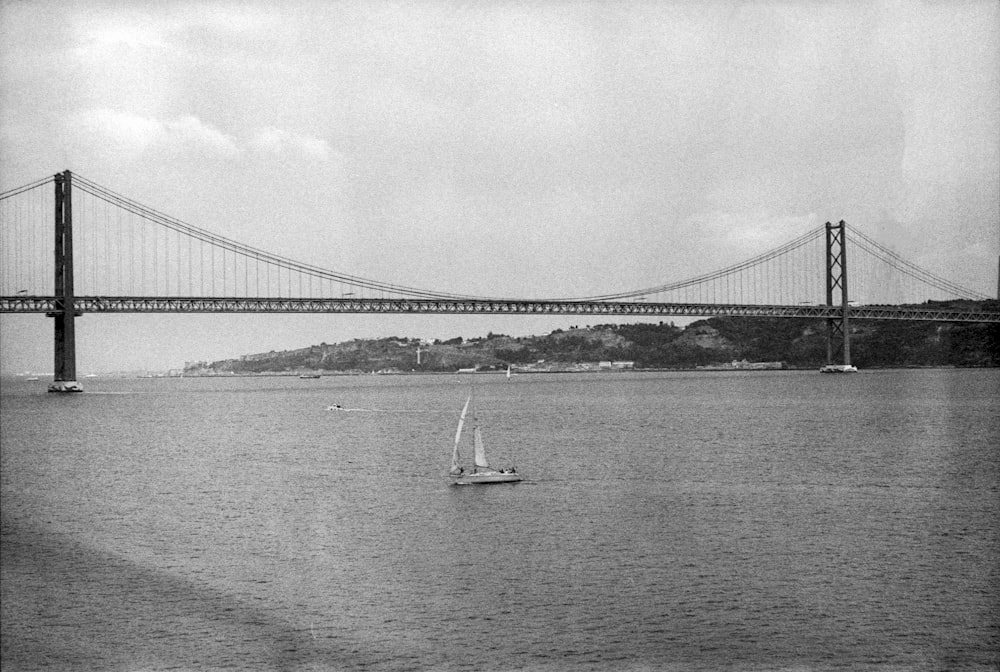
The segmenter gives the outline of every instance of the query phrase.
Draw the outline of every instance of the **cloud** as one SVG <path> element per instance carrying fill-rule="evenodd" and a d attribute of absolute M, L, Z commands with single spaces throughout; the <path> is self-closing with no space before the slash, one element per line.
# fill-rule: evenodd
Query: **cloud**
<path fill-rule="evenodd" d="M 250 147 L 259 151 L 277 154 L 291 152 L 322 161 L 327 161 L 331 159 L 332 151 L 328 142 L 323 139 L 292 132 L 273 127 L 266 127 L 258 130 L 248 143 Z"/>
<path fill-rule="evenodd" d="M 822 225 L 820 217 L 814 213 L 799 215 L 784 215 L 762 210 L 754 211 L 725 211 L 719 210 L 692 215 L 684 224 L 696 230 L 698 238 L 722 249 L 728 250 L 736 257 L 750 257 L 778 247 Z"/>
<path fill-rule="evenodd" d="M 73 116 L 73 124 L 102 142 L 111 142 L 116 150 L 136 153 L 155 148 L 159 150 L 167 149 L 192 148 L 216 154 L 231 155 L 239 152 L 238 145 L 232 137 L 188 114 L 172 119 L 162 120 L 146 117 L 129 112 L 104 108 L 96 108 L 82 111 Z"/>
<path fill-rule="evenodd" d="M 148 26 L 128 25 L 101 25 L 85 35 L 81 45 L 76 51 L 81 56 L 89 53 L 104 54 L 110 51 L 115 53 L 119 47 L 126 47 L 133 50 L 142 49 L 151 49 L 162 50 L 169 47 L 156 30 L 152 30 Z"/>
<path fill-rule="evenodd" d="M 268 154 L 290 154 L 309 159 L 325 162 L 330 161 L 334 154 L 328 142 L 324 139 L 270 126 L 259 129 L 248 139 L 241 139 L 220 130 L 193 115 L 185 115 L 163 120 L 140 115 L 130 112 L 105 108 L 95 108 L 80 112 L 73 116 L 72 125 L 85 131 L 97 145 L 109 144 L 116 150 L 134 154 L 146 152 L 192 151 L 222 157 L 234 157 L 249 151 Z"/>

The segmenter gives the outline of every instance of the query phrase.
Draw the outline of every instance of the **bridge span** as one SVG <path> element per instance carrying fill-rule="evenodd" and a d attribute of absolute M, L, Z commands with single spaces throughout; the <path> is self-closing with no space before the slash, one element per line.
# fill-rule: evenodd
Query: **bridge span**
<path fill-rule="evenodd" d="M 920 267 L 841 221 L 811 230 L 780 246 L 739 263 L 687 279 L 601 295 L 566 298 L 497 298 L 465 295 L 397 285 L 306 264 L 226 238 L 171 217 L 67 171 L 0 194 L 0 313 L 42 313 L 54 319 L 54 391 L 76 391 L 75 318 L 90 313 L 268 313 L 594 315 L 649 317 L 697 317 L 730 316 L 822 319 L 827 326 L 827 364 L 837 358 L 850 365 L 850 320 L 912 320 L 1000 323 L 1000 313 L 986 297 Z M 50 184 L 54 186 L 54 199 L 46 193 Z M 44 231 L 52 225 L 55 237 Z M 849 253 L 853 271 L 848 273 Z"/>
<path fill-rule="evenodd" d="M 744 305 L 738 304 L 541 300 L 519 299 L 451 299 L 343 298 L 337 299 L 273 298 L 155 297 L 101 297 L 79 296 L 73 298 L 76 317 L 88 313 L 136 313 L 159 314 L 182 313 L 223 313 L 434 314 L 590 315 L 652 317 L 714 317 L 721 316 L 841 319 L 845 311 L 840 305 Z M 931 306 L 855 306 L 847 308 L 851 319 L 1000 323 L 1000 311 L 942 309 Z M 0 297 L 0 313 L 44 313 L 50 316 L 62 312 L 62 302 L 56 297 Z"/>

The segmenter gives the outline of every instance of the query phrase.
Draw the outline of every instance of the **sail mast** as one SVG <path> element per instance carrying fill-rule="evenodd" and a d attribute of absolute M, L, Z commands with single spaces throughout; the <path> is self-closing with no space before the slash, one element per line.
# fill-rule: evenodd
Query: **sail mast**
<path fill-rule="evenodd" d="M 456 432 L 455 440 L 451 464 L 451 473 L 453 474 L 458 473 L 460 469 L 458 459 L 459 461 L 459 445 L 462 431 L 466 416 L 471 400 L 471 393 L 462 410 Z"/>

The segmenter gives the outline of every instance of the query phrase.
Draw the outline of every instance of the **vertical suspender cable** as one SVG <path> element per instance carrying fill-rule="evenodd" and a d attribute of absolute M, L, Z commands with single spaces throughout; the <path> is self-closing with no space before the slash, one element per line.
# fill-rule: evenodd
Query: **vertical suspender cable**
<path fill-rule="evenodd" d="M 20 274 L 24 266 L 21 260 L 21 252 L 18 242 L 21 238 L 20 232 L 22 215 L 17 201 L 12 200 L 10 207 L 11 217 L 10 224 L 4 227 L 4 232 L 9 238 L 9 242 L 6 248 L 11 259 L 9 266 L 9 271 L 4 274 L 14 285 L 10 291 L 16 293 L 20 291 L 23 282 Z"/>
<path fill-rule="evenodd" d="M 9 289 L 10 293 L 18 294 L 27 287 L 29 277 L 26 269 L 30 264 L 31 256 L 24 246 L 27 238 L 24 233 L 30 226 L 32 219 L 31 196 L 30 192 L 24 200 L 17 198 L 11 200 L 10 207 L 5 209 L 5 216 L 9 213 L 10 219 L 5 219 L 3 232 L 6 237 L 5 248 L 10 256 L 10 272 L 5 274 L 5 281 L 14 284 Z M 23 206 L 22 202 L 28 202 L 27 207 Z"/>
<path fill-rule="evenodd" d="M 135 256 L 134 233 L 134 229 L 132 225 L 132 214 L 129 212 L 129 223 L 128 227 L 129 235 L 129 289 L 129 296 L 135 296 L 134 285 L 135 280 L 134 267 Z"/>
<path fill-rule="evenodd" d="M 6 290 L 13 294 L 19 294 L 25 287 L 24 270 L 27 265 L 22 262 L 23 253 L 22 242 L 25 238 L 22 233 L 24 220 L 30 221 L 32 216 L 30 201 L 31 194 L 29 192 L 27 209 L 21 205 L 21 199 L 12 198 L 9 204 L 5 201 L 3 206 L 2 233 L 4 237 L 3 245 L 0 249 L 4 250 L 3 267 L 3 280 Z M 5 286 L 11 282 L 9 289 Z"/>
<path fill-rule="evenodd" d="M 103 244 L 105 261 L 104 265 L 99 289 L 99 293 L 111 293 L 111 271 L 112 267 L 111 252 L 111 234 L 108 209 L 102 207 L 101 210 L 103 225 Z M 90 199 L 92 203 L 96 203 L 95 199 Z"/>
<path fill-rule="evenodd" d="M 123 243 L 121 219 L 121 210 L 118 208 L 115 209 L 116 218 L 118 243 L 118 260 L 117 264 L 118 268 L 117 287 L 117 292 L 119 296 L 124 294 L 123 287 L 123 266 L 122 251 Z"/>

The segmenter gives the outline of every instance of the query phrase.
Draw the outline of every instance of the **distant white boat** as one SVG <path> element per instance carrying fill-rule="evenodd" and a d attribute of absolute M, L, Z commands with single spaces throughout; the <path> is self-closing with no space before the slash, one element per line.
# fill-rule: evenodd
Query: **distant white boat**
<path fill-rule="evenodd" d="M 77 381 L 54 381 L 48 388 L 48 392 L 53 393 L 79 393 L 83 392 L 83 389 Z"/>
<path fill-rule="evenodd" d="M 850 373 L 859 371 L 856 367 L 848 364 L 843 364 L 837 365 L 833 364 L 823 365 L 819 370 L 822 373 Z"/>
<path fill-rule="evenodd" d="M 489 465 L 485 452 L 485 447 L 476 415 L 474 405 L 472 409 L 473 437 L 473 451 L 474 459 L 471 473 L 467 473 L 460 463 L 459 451 L 463 427 L 472 401 L 472 395 L 470 395 L 463 408 L 459 419 L 449 474 L 454 480 L 454 484 L 461 485 L 506 483 L 517 482 L 523 480 L 514 467 L 495 469 Z"/>
<path fill-rule="evenodd" d="M 301 379 L 317 379 L 321 378 L 321 374 L 302 374 L 298 376 Z"/>

